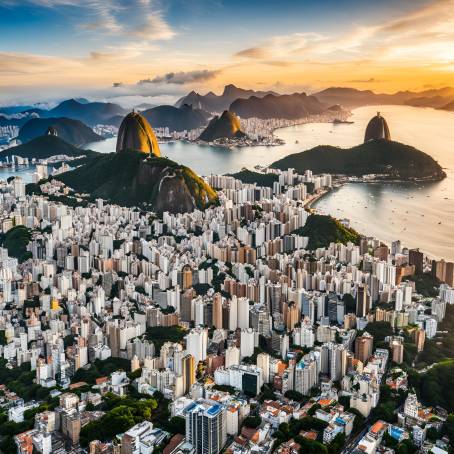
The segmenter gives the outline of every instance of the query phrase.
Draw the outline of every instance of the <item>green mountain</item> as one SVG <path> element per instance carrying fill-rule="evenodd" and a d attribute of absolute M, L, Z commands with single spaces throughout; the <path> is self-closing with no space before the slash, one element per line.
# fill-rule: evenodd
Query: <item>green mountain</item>
<path fill-rule="evenodd" d="M 217 139 L 228 138 L 228 139 L 245 137 L 245 133 L 241 129 L 240 120 L 234 113 L 226 110 L 221 116 L 215 116 L 210 122 L 198 139 L 208 142 L 213 141 Z"/>
<path fill-rule="evenodd" d="M 88 193 L 93 197 L 99 197 L 122 205 L 152 207 L 154 211 L 160 213 L 167 211 L 175 213 L 192 211 L 196 209 L 204 209 L 212 204 L 216 204 L 218 200 L 216 192 L 190 169 L 165 158 L 155 157 L 146 157 L 140 152 L 129 151 L 122 153 L 114 153 L 97 156 L 76 169 L 57 176 L 56 178 L 62 181 L 68 186 L 81 193 Z"/>
<path fill-rule="evenodd" d="M 178 108 L 173 106 L 167 105 L 158 106 L 141 112 L 149 122 L 153 128 L 163 128 L 168 127 L 170 131 L 180 131 L 200 128 L 206 125 L 210 114 L 199 109 L 194 109 L 190 106 L 186 104 Z"/>
<path fill-rule="evenodd" d="M 360 176 L 368 174 L 376 174 L 388 179 L 395 178 L 405 180 L 422 180 L 437 181 L 446 177 L 445 173 L 437 162 L 429 155 L 410 146 L 398 142 L 381 140 L 373 140 L 348 149 L 344 149 L 326 145 L 318 146 L 309 150 L 290 155 L 273 163 L 271 167 L 286 170 L 291 167 L 300 172 L 310 169 L 315 173 L 325 173 L 340 174 L 352 176 Z"/>
<path fill-rule="evenodd" d="M 80 149 L 68 143 L 59 137 L 51 135 L 45 135 L 43 136 L 37 137 L 24 144 L 14 147 L 9 148 L 0 152 L 0 160 L 13 156 L 13 155 L 31 159 L 45 159 L 57 155 L 66 155 L 71 157 L 84 156 L 94 156 L 96 153 L 90 150 L 86 150 Z"/>
<path fill-rule="evenodd" d="M 358 245 L 361 237 L 360 234 L 353 229 L 345 226 L 336 219 L 330 216 L 311 214 L 308 218 L 304 226 L 292 232 L 309 238 L 308 247 L 309 250 L 314 250 L 318 248 L 326 248 L 331 242 L 347 244 L 349 242 L 351 242 Z"/>
<path fill-rule="evenodd" d="M 33 118 L 23 125 L 20 129 L 18 138 L 23 144 L 37 137 L 44 135 L 51 126 L 56 132 L 58 137 L 75 146 L 80 146 L 92 142 L 103 140 L 103 138 L 97 134 L 90 128 L 81 121 L 67 118 Z"/>
<path fill-rule="evenodd" d="M 278 175 L 271 173 L 266 174 L 249 170 L 249 169 L 244 168 L 239 172 L 232 174 L 228 174 L 231 176 L 239 180 L 244 183 L 248 184 L 252 184 L 256 183 L 258 186 L 269 187 L 273 188 L 273 184 L 279 180 Z"/>
<path fill-rule="evenodd" d="M 261 98 L 252 96 L 247 99 L 236 99 L 230 106 L 230 110 L 238 115 L 242 118 L 257 118 L 266 119 L 273 118 L 296 119 L 303 118 L 315 114 L 321 114 L 329 108 L 329 105 L 322 103 L 314 96 L 308 96 L 304 93 L 297 93 L 289 95 L 277 95 L 269 94 Z"/>

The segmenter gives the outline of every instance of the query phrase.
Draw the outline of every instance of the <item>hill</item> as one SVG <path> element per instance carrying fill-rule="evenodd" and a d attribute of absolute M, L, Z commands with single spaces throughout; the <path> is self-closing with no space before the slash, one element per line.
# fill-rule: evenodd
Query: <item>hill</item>
<path fill-rule="evenodd" d="M 46 135 L 37 137 L 24 144 L 14 147 L 9 148 L 0 152 L 0 160 L 2 160 L 13 155 L 31 159 L 44 159 L 58 155 L 64 155 L 72 157 L 83 156 L 91 156 L 95 154 L 93 151 L 80 149 L 68 143 L 59 137 L 51 135 Z"/>
<path fill-rule="evenodd" d="M 360 176 L 368 174 L 375 174 L 385 178 L 395 178 L 405 180 L 422 180 L 437 181 L 446 177 L 445 173 L 437 162 L 427 154 L 412 147 L 398 142 L 381 140 L 373 140 L 348 149 L 324 145 L 305 151 L 290 155 L 273 163 L 270 167 L 284 169 L 292 168 L 301 173 L 309 168 L 315 173 L 329 173 L 353 176 Z"/>
<path fill-rule="evenodd" d="M 178 107 L 167 105 L 158 106 L 141 112 L 149 122 L 153 128 L 163 128 L 168 127 L 170 131 L 180 131 L 200 128 L 206 125 L 210 114 L 199 109 L 195 109 L 191 106 L 186 104 L 184 106 Z"/>
<path fill-rule="evenodd" d="M 308 247 L 309 250 L 314 250 L 318 248 L 323 248 L 328 247 L 331 242 L 347 244 L 349 241 L 355 244 L 359 244 L 360 238 L 360 234 L 353 229 L 345 226 L 335 219 L 330 216 L 311 214 L 308 218 L 304 226 L 292 232 L 299 235 L 304 236 L 309 238 Z"/>
<path fill-rule="evenodd" d="M 201 95 L 193 90 L 187 95 L 178 100 L 176 104 L 177 107 L 181 107 L 185 104 L 191 105 L 195 108 L 204 110 L 208 112 L 221 112 L 229 108 L 229 107 L 233 101 L 239 98 L 248 98 L 251 96 L 255 96 L 260 98 L 269 94 L 275 94 L 274 92 L 268 91 L 257 91 L 244 89 L 237 87 L 233 83 L 225 86 L 222 95 L 217 95 L 212 92 L 207 93 L 206 95 Z"/>
<path fill-rule="evenodd" d="M 232 174 L 228 174 L 231 176 L 239 180 L 244 183 L 248 184 L 252 184 L 256 183 L 259 186 L 270 187 L 272 188 L 275 182 L 279 181 L 278 175 L 271 173 L 266 174 L 252 171 L 247 169 L 243 169 L 239 172 Z"/>
<path fill-rule="evenodd" d="M 210 142 L 217 139 L 228 138 L 228 139 L 245 137 L 245 133 L 241 129 L 240 121 L 234 113 L 229 111 L 224 111 L 222 115 L 214 117 L 200 136 L 199 139 L 206 142 Z"/>
<path fill-rule="evenodd" d="M 97 156 L 75 170 L 61 174 L 55 177 L 78 192 L 88 193 L 94 198 L 99 197 L 125 206 L 150 206 L 157 212 L 169 211 L 174 213 L 192 211 L 197 208 L 203 209 L 212 204 L 217 203 L 217 193 L 190 169 L 165 158 L 155 157 L 144 158 L 144 153 L 130 151 L 122 153 L 114 153 Z"/>
<path fill-rule="evenodd" d="M 115 116 L 120 115 L 124 116 L 127 111 L 117 104 L 100 102 L 89 102 L 83 98 L 77 99 L 69 99 L 62 102 L 51 110 L 37 109 L 33 110 L 42 118 L 64 117 L 81 121 L 91 126 L 98 124 L 110 124 L 107 123 L 109 119 Z"/>
<path fill-rule="evenodd" d="M 250 118 L 252 117 L 264 119 L 274 118 L 297 119 L 306 117 L 313 114 L 319 114 L 327 110 L 329 106 L 320 102 L 315 96 L 308 96 L 304 93 L 297 93 L 290 95 L 276 95 L 270 94 L 261 98 L 253 96 L 247 99 L 236 99 L 230 106 L 230 110 L 234 112 L 242 118 Z"/>
<path fill-rule="evenodd" d="M 440 107 L 440 109 L 445 110 L 452 112 L 454 111 L 454 99 L 446 104 Z"/>
<path fill-rule="evenodd" d="M 56 130 L 58 137 L 75 146 L 81 146 L 88 143 L 103 140 L 103 138 L 97 134 L 90 128 L 81 121 L 67 118 L 33 118 L 23 125 L 20 129 L 18 138 L 23 144 L 37 137 L 44 135 L 51 126 Z"/>

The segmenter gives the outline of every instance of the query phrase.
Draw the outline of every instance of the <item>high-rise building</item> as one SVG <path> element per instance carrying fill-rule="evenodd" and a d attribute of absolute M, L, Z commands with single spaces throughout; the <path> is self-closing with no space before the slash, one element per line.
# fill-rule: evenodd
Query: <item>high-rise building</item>
<path fill-rule="evenodd" d="M 414 339 L 417 350 L 418 353 L 422 351 L 423 351 L 425 342 L 425 333 L 424 329 L 420 328 L 419 328 L 414 331 Z"/>
<path fill-rule="evenodd" d="M 420 274 L 423 272 L 423 263 L 424 257 L 423 253 L 418 250 L 420 249 L 410 249 L 409 252 L 409 264 L 415 266 L 415 273 Z"/>
<path fill-rule="evenodd" d="M 193 356 L 195 361 L 196 366 L 200 361 L 205 360 L 207 355 L 208 335 L 208 330 L 200 328 L 195 328 L 190 331 L 185 337 L 186 341 L 186 348 L 187 352 Z"/>
<path fill-rule="evenodd" d="M 183 387 L 183 393 L 186 394 L 188 393 L 191 387 L 195 382 L 196 378 L 196 374 L 195 359 L 191 354 L 186 354 L 182 359 L 182 365 Z"/>
<path fill-rule="evenodd" d="M 208 400 L 200 399 L 186 407 L 183 413 L 186 419 L 186 441 L 192 445 L 196 453 L 201 454 L 218 454 L 223 448 L 226 442 L 226 409 L 224 405 Z"/>
<path fill-rule="evenodd" d="M 241 341 L 240 348 L 241 358 L 248 357 L 252 356 L 254 354 L 255 342 L 255 331 L 251 328 L 246 329 L 241 329 Z"/>
<path fill-rule="evenodd" d="M 359 360 L 363 363 L 367 363 L 366 362 L 372 354 L 373 350 L 373 336 L 366 332 L 361 336 L 357 337 L 355 340 L 355 358 Z"/>
<path fill-rule="evenodd" d="M 266 353 L 258 353 L 256 361 L 257 367 L 259 367 L 262 371 L 263 382 L 265 383 L 269 383 L 270 377 L 270 355 Z"/>
<path fill-rule="evenodd" d="M 216 293 L 213 297 L 213 305 L 212 324 L 215 328 L 220 329 L 224 328 L 223 327 L 222 306 L 222 297 L 220 293 Z"/>
<path fill-rule="evenodd" d="M 356 313 L 357 317 L 365 317 L 369 313 L 371 304 L 371 300 L 367 284 L 360 284 L 358 287 L 356 297 Z"/>
<path fill-rule="evenodd" d="M 401 364 L 403 361 L 404 345 L 401 339 L 397 338 L 393 338 L 390 342 L 391 355 L 392 361 L 396 363 L 397 364 Z"/>

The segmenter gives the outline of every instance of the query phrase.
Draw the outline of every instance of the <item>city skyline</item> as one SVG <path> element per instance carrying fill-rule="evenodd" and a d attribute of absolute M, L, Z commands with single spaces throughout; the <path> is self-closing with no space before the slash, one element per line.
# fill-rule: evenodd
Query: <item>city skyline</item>
<path fill-rule="evenodd" d="M 0 6 L 0 86 L 2 90 L 0 104 L 57 100 L 67 95 L 91 97 L 95 99 L 131 99 L 145 96 L 155 104 L 170 103 L 193 88 L 203 93 L 213 90 L 218 93 L 227 82 L 254 89 L 271 89 L 281 92 L 312 91 L 330 86 L 347 86 L 384 92 L 437 88 L 454 84 L 453 18 L 454 2 L 449 0 L 382 2 L 369 5 L 353 0 L 342 2 L 301 2 L 287 1 L 277 6 L 269 2 L 239 2 L 205 1 L 187 2 L 178 0 L 170 2 L 138 0 L 128 4 L 122 1 L 33 0 L 22 1 L 6 0 Z"/>

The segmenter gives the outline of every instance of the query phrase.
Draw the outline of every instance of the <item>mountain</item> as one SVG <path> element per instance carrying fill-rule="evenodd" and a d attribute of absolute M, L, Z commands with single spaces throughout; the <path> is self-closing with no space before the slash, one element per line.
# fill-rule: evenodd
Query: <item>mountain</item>
<path fill-rule="evenodd" d="M 103 124 L 107 119 L 117 115 L 122 115 L 126 113 L 125 109 L 118 105 L 113 103 L 93 102 L 80 102 L 73 99 L 64 101 L 54 108 L 50 110 L 46 116 L 57 117 L 64 117 L 79 120 L 89 125 Z"/>
<path fill-rule="evenodd" d="M 80 149 L 68 143 L 58 136 L 50 135 L 44 135 L 35 138 L 24 144 L 6 149 L 0 152 L 0 160 L 4 160 L 6 157 L 10 157 L 14 155 L 32 159 L 45 159 L 57 155 L 64 155 L 72 157 L 83 156 L 92 156 L 96 154 L 93 151 Z"/>
<path fill-rule="evenodd" d="M 453 112 L 454 110 L 454 100 L 451 101 L 445 105 L 443 105 L 440 109 L 449 111 Z"/>
<path fill-rule="evenodd" d="M 190 169 L 180 165 L 168 159 L 154 156 L 144 157 L 143 153 L 132 151 L 118 153 L 114 153 L 99 155 L 74 170 L 55 176 L 68 186 L 79 192 L 88 193 L 94 198 L 99 197 L 122 205 L 151 207 L 155 211 L 159 213 L 166 211 L 175 213 L 192 211 L 196 209 L 204 209 L 210 205 L 218 202 L 217 194 L 214 190 Z"/>
<path fill-rule="evenodd" d="M 359 90 L 354 88 L 344 87 L 331 87 L 313 94 L 319 101 L 330 104 L 339 104 L 348 108 L 353 108 L 366 105 L 397 105 L 403 104 L 414 105 L 411 101 L 417 99 L 416 103 L 421 102 L 420 98 L 454 97 L 454 88 L 449 87 L 445 87 L 438 89 L 431 89 L 419 92 L 402 91 L 391 94 L 375 93 L 370 90 Z M 425 105 L 425 107 L 436 107 L 432 105 Z"/>
<path fill-rule="evenodd" d="M 98 124 L 108 124 L 107 121 L 111 118 L 117 115 L 124 115 L 127 111 L 117 104 L 100 102 L 90 102 L 83 98 L 65 100 L 55 107 L 49 110 L 39 109 L 32 109 L 42 118 L 65 117 L 81 121 L 91 126 Z M 29 109 L 25 112 L 31 112 Z"/>
<path fill-rule="evenodd" d="M 5 116 L 1 114 L 0 115 L 0 127 L 5 126 L 16 126 L 20 127 L 24 125 L 25 123 L 31 119 L 31 117 L 30 116 L 16 117 Z"/>
<path fill-rule="evenodd" d="M 240 121 L 234 113 L 226 110 L 221 116 L 215 116 L 210 122 L 199 138 L 199 139 L 208 143 L 217 139 L 228 138 L 228 139 L 245 137 L 245 133 L 241 129 Z"/>
<path fill-rule="evenodd" d="M 355 244 L 359 244 L 360 240 L 360 235 L 353 229 L 345 226 L 340 222 L 330 216 L 315 214 L 311 214 L 307 219 L 306 224 L 302 227 L 292 232 L 301 236 L 308 237 L 309 240 L 307 248 L 310 250 L 314 250 L 320 248 L 326 248 L 332 243 L 341 243 L 346 245 L 349 241 Z"/>
<path fill-rule="evenodd" d="M 20 129 L 18 138 L 23 144 L 34 138 L 44 135 L 51 126 L 56 130 L 58 136 L 74 146 L 80 146 L 92 142 L 103 140 L 103 138 L 97 134 L 93 132 L 93 130 L 83 123 L 81 121 L 67 118 L 33 118 L 23 125 Z"/>
<path fill-rule="evenodd" d="M 149 122 L 153 128 L 161 128 L 168 127 L 170 131 L 179 131 L 195 129 L 206 125 L 210 114 L 199 109 L 195 109 L 190 105 L 185 104 L 180 107 L 176 107 L 168 105 L 162 105 L 141 112 Z"/>
<path fill-rule="evenodd" d="M 368 174 L 376 174 L 386 179 L 419 180 L 437 181 L 446 177 L 445 173 L 437 162 L 427 154 L 412 147 L 398 142 L 382 140 L 372 140 L 363 144 L 347 149 L 324 145 L 316 147 L 306 151 L 290 155 L 273 163 L 271 167 L 285 170 L 292 168 L 301 173 L 310 168 L 315 173 L 327 173 L 360 176 Z"/>
<path fill-rule="evenodd" d="M 320 102 L 315 96 L 308 96 L 304 93 L 296 93 L 289 95 L 276 95 L 270 94 L 261 98 L 253 96 L 247 99 L 236 99 L 230 106 L 230 110 L 234 112 L 242 118 L 249 118 L 253 117 L 265 119 L 274 118 L 297 119 L 306 117 L 313 114 L 319 114 L 327 110 L 329 106 Z"/>
<path fill-rule="evenodd" d="M 237 87 L 232 84 L 224 86 L 224 90 L 221 95 L 217 95 L 212 92 L 207 93 L 206 95 L 201 95 L 193 90 L 187 95 L 178 100 L 176 104 L 177 107 L 181 107 L 185 104 L 191 105 L 195 108 L 204 110 L 208 112 L 221 112 L 229 108 L 230 104 L 235 100 L 239 98 L 248 98 L 251 96 L 255 96 L 260 98 L 269 94 L 275 94 L 274 92 L 268 91 L 260 91 L 248 90 Z"/>

